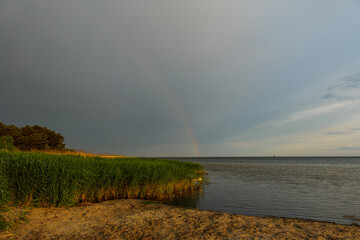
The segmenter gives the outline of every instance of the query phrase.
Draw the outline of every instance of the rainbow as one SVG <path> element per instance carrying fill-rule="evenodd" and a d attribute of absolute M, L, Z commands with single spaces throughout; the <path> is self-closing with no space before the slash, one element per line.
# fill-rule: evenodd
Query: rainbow
<path fill-rule="evenodd" d="M 189 137 L 192 143 L 193 150 L 196 157 L 200 157 L 201 156 L 199 148 L 199 145 L 196 139 L 194 132 L 186 115 L 179 101 L 167 82 L 160 74 L 154 65 L 137 51 L 134 52 L 138 53 L 135 55 L 137 58 L 142 64 L 162 86 L 164 90 L 171 99 L 180 117 L 186 128 Z"/>

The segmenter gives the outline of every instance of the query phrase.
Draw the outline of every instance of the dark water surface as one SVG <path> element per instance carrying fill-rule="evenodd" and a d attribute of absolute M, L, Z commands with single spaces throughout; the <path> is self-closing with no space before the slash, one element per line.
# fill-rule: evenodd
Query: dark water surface
<path fill-rule="evenodd" d="M 266 216 L 270 215 L 280 217 L 302 218 L 334 222 L 343 224 L 360 223 L 360 207 L 360 157 L 278 157 L 274 158 L 258 157 L 256 158 L 170 158 L 177 160 L 195 162 L 204 166 L 211 184 L 205 185 L 202 193 L 193 195 L 182 199 L 178 199 L 171 203 L 191 207 L 197 207 L 202 210 L 211 210 L 255 216 Z"/>

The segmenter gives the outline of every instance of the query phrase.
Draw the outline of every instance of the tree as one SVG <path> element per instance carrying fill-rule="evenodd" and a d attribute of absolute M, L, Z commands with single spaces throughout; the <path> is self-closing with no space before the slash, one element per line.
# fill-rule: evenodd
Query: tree
<path fill-rule="evenodd" d="M 6 125 L 0 122 L 0 136 L 11 136 L 13 145 L 20 150 L 30 150 L 34 149 L 39 150 L 64 150 L 65 148 L 64 137 L 60 134 L 54 131 L 42 126 L 37 125 L 31 126 L 27 125 L 23 127 L 19 128 L 13 125 Z"/>
<path fill-rule="evenodd" d="M 64 138 L 61 134 L 59 134 L 54 131 L 47 129 L 47 136 L 48 144 L 51 150 L 52 149 L 57 150 L 61 150 L 65 149 Z"/>
<path fill-rule="evenodd" d="M 17 142 L 17 147 L 21 150 L 48 150 L 50 149 L 46 138 L 43 134 L 35 133 L 30 135 L 20 137 Z"/>

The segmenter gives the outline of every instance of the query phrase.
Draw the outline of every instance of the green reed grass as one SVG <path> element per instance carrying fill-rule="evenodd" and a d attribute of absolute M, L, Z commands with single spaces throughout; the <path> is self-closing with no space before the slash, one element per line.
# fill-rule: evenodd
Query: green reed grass
<path fill-rule="evenodd" d="M 114 158 L 88 157 L 59 155 L 40 153 L 10 152 L 0 151 L 0 208 L 7 205 L 24 206 L 30 205 L 35 206 L 72 206 L 82 202 L 97 202 L 109 199 L 129 198 L 152 199 L 162 199 L 171 198 L 177 195 L 197 189 L 198 185 L 193 180 L 202 176 L 203 168 L 199 164 L 158 159 Z"/>

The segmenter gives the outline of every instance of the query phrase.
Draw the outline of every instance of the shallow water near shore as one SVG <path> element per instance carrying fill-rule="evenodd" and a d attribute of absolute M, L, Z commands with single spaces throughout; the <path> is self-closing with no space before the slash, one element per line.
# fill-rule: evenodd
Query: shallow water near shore
<path fill-rule="evenodd" d="M 360 223 L 360 157 L 266 157 L 246 158 L 172 158 L 170 159 L 200 163 L 208 173 L 210 184 L 205 184 L 203 191 L 199 194 L 195 194 L 169 202 L 171 204 L 189 207 L 195 207 L 201 210 L 209 210 L 253 216 L 270 216 L 308 219 L 333 222 L 344 224 Z"/>

